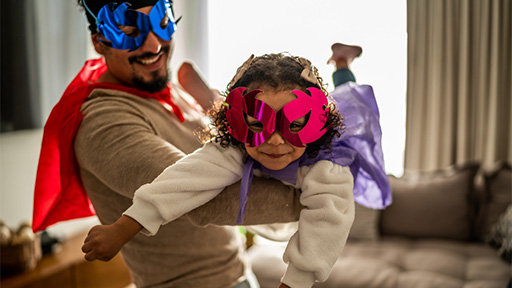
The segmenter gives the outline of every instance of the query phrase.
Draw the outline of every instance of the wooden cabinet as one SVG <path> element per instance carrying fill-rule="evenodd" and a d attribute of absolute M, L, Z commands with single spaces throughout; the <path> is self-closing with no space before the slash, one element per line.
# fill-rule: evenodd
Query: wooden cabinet
<path fill-rule="evenodd" d="M 88 262 L 84 260 L 81 250 L 82 243 L 85 238 L 85 232 L 67 239 L 61 246 L 61 248 L 58 252 L 46 256 L 40 261 L 34 270 L 21 274 L 6 277 L 2 277 L 0 287 L 5 288 L 47 288 L 51 287 L 74 288 L 122 288 L 128 286 L 131 282 L 130 275 L 119 253 L 113 260 L 106 262 L 98 261 Z"/>

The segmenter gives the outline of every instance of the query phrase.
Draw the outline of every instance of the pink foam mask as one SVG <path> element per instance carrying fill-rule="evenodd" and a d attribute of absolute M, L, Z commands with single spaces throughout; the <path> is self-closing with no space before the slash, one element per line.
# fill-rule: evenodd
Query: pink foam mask
<path fill-rule="evenodd" d="M 328 102 L 326 96 L 321 90 L 312 87 L 307 89 L 311 95 L 299 90 L 290 91 L 298 97 L 285 105 L 278 111 L 276 111 L 266 103 L 255 98 L 262 90 L 253 90 L 244 95 L 245 87 L 239 87 L 230 92 L 226 99 L 226 105 L 225 109 L 227 121 L 227 127 L 230 134 L 236 139 L 241 142 L 246 143 L 251 147 L 255 147 L 265 142 L 275 131 L 279 131 L 283 138 L 296 147 L 302 147 L 317 140 L 324 135 L 327 130 L 325 126 L 329 113 Z M 250 129 L 247 123 L 245 114 L 259 120 L 263 126 L 262 132 L 256 132 Z M 290 124 L 306 115 L 306 122 L 303 128 L 297 132 L 290 131 Z"/>

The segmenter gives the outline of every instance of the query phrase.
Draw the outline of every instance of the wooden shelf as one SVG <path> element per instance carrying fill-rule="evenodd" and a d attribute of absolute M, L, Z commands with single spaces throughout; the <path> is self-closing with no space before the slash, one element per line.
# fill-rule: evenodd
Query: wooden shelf
<path fill-rule="evenodd" d="M 121 288 L 125 287 L 131 283 L 130 275 L 119 253 L 115 258 L 108 262 L 97 261 L 89 262 L 85 261 L 83 257 L 84 255 L 81 251 L 81 247 L 85 238 L 86 232 L 71 237 L 62 243 L 61 248 L 58 252 L 43 257 L 34 270 L 20 274 L 6 277 L 1 279 L 0 287 L 5 288 L 39 288 L 54 287 L 87 288 Z"/>

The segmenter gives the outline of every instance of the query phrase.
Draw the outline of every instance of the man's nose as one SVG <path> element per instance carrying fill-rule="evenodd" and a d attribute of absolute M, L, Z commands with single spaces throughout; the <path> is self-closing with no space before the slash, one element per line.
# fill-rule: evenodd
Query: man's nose
<path fill-rule="evenodd" d="M 141 47 L 141 52 L 149 52 L 155 54 L 159 53 L 160 52 L 162 48 L 162 44 L 159 37 L 157 36 L 152 32 L 150 32 Z"/>

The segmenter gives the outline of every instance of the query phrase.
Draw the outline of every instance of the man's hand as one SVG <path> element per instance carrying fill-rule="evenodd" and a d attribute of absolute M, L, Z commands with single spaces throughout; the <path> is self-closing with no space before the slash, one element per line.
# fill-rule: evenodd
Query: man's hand
<path fill-rule="evenodd" d="M 177 77 L 180 84 L 190 95 L 194 97 L 204 110 L 207 111 L 211 108 L 213 103 L 217 100 L 221 98 L 219 91 L 214 89 L 210 89 L 206 82 L 205 82 L 201 76 L 191 63 L 185 61 L 178 70 Z"/>
<path fill-rule="evenodd" d="M 88 261 L 98 260 L 105 261 L 111 260 L 132 237 L 136 235 L 142 228 L 140 224 L 131 218 L 123 216 L 117 221 L 110 225 L 99 225 L 92 227 L 84 241 L 81 251 L 85 253 L 84 259 Z"/>

